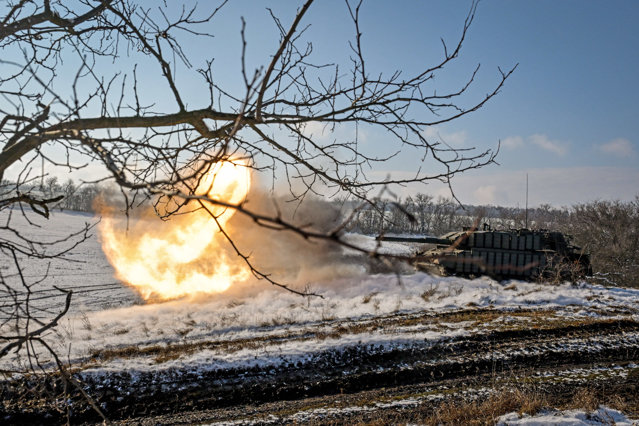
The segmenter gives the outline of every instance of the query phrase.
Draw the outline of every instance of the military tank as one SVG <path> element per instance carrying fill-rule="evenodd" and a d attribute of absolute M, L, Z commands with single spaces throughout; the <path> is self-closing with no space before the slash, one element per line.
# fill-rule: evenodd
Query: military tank
<path fill-rule="evenodd" d="M 377 240 L 426 244 L 434 244 L 435 248 L 418 252 L 413 258 L 413 264 L 417 269 L 442 276 L 453 275 L 472 277 L 486 275 L 498 280 L 511 279 L 534 280 L 540 278 L 548 278 L 566 280 L 572 280 L 592 274 L 589 256 L 578 247 L 570 244 L 564 233 L 545 230 L 513 229 L 505 231 L 493 230 L 485 225 L 483 230 L 469 228 L 448 233 L 439 237 L 412 238 L 406 237 L 380 236 Z"/>

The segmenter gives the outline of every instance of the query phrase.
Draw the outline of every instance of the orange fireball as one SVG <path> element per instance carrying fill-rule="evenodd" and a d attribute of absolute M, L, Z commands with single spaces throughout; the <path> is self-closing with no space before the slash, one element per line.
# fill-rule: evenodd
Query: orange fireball
<path fill-rule="evenodd" d="M 203 209 L 197 200 L 187 203 L 188 212 L 172 216 L 167 222 L 148 214 L 129 220 L 128 228 L 125 220 L 108 215 L 104 216 L 99 228 L 103 249 L 109 261 L 115 269 L 117 277 L 137 290 L 144 299 L 168 300 L 190 295 L 219 293 L 226 290 L 234 283 L 245 281 L 250 274 L 246 267 L 228 249 L 228 244 L 223 244 L 224 237 L 219 231 L 218 223 L 228 231 L 228 221 L 235 211 L 206 202 Z M 250 170 L 245 163 L 234 161 L 217 163 L 201 178 L 195 193 L 201 195 L 207 195 L 212 199 L 236 205 L 245 199 L 250 187 Z M 211 216 L 216 216 L 218 224 Z"/>

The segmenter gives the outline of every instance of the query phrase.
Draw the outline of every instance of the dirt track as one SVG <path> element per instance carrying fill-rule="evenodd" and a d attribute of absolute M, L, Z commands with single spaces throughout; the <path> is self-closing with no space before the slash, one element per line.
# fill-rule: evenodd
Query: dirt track
<path fill-rule="evenodd" d="M 343 349 L 316 353 L 304 362 L 284 363 L 279 367 L 201 371 L 176 371 L 135 375 L 114 372 L 106 383 L 103 379 L 85 379 L 86 385 L 110 419 L 134 424 L 252 421 L 260 423 L 303 422 L 403 421 L 418 420 L 446 400 L 469 400 L 485 397 L 496 390 L 511 388 L 526 389 L 531 388 L 560 400 L 569 398 L 579 388 L 588 387 L 602 396 L 612 395 L 634 403 L 637 411 L 636 392 L 639 387 L 639 322 L 629 315 L 618 315 L 614 318 L 545 320 L 546 311 L 507 312 L 487 310 L 465 310 L 435 316 L 426 313 L 398 315 L 358 324 L 358 332 L 367 333 L 367 327 L 382 327 L 401 322 L 416 324 L 444 320 L 478 324 L 486 320 L 517 316 L 516 325 L 494 329 L 480 329 L 471 334 L 438 341 L 413 342 L 390 348 L 372 345 L 352 345 Z M 26 410 L 17 405 L 21 386 L 6 388 L 3 396 L 10 421 L 47 422 L 44 416 L 57 415 L 41 406 Z M 76 421 L 98 420 L 91 411 L 76 409 L 73 414 Z"/>

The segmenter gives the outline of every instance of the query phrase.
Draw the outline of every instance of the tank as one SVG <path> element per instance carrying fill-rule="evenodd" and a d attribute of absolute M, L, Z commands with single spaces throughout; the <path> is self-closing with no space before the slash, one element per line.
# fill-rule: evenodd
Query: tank
<path fill-rule="evenodd" d="M 485 225 L 483 230 L 467 228 L 461 231 L 450 232 L 439 237 L 411 238 L 402 237 L 380 236 L 377 240 L 426 244 L 434 244 L 435 248 L 418 252 L 413 258 L 413 264 L 417 269 L 444 276 L 449 275 L 472 277 L 486 275 L 498 280 L 509 279 L 535 280 L 541 278 L 549 279 L 572 280 L 592 274 L 589 256 L 578 247 L 570 244 L 567 237 L 563 233 L 544 230 L 512 229 L 505 231 L 493 230 Z"/>

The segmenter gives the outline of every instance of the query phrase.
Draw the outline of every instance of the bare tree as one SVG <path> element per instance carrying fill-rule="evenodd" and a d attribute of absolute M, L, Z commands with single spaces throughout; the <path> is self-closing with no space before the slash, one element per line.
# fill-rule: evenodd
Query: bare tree
<path fill-rule="evenodd" d="M 267 8 L 280 43 L 261 67 L 249 70 L 245 21 L 238 17 L 241 42 L 236 68 L 243 81 L 242 88 L 227 87 L 216 78 L 214 54 L 203 60 L 204 66 L 193 66 L 193 58 L 203 53 L 188 49 L 197 40 L 212 38 L 215 19 L 228 1 L 199 7 L 187 2 L 139 3 L 133 0 L 9 0 L 0 5 L 0 182 L 0 212 L 2 216 L 0 250 L 18 275 L 19 289 L 7 283 L 9 278 L 0 270 L 3 324 L 13 331 L 0 337 L 0 358 L 19 349 L 32 356 L 38 344 L 53 356 L 66 385 L 78 385 L 43 338 L 69 309 L 72 295 L 61 291 L 60 309 L 35 319 L 31 302 L 33 284 L 22 277 L 21 258 L 58 259 L 89 236 L 89 224 L 61 241 L 40 241 L 33 233 L 22 234 L 14 218 L 22 214 L 31 225 L 27 210 L 48 219 L 51 208 L 75 190 L 85 208 L 95 196 L 95 185 L 60 188 L 52 170 L 65 170 L 72 176 L 90 163 L 98 162 L 106 173 L 95 181 L 109 180 L 118 185 L 127 211 L 143 199 L 154 199 L 160 215 L 170 216 L 191 200 L 234 209 L 261 226 L 292 232 L 304 238 L 331 241 L 365 252 L 342 238 L 349 217 L 329 230 L 302 226 L 275 214 L 252 210 L 247 203 L 234 204 L 196 194 L 197 180 L 216 163 L 241 159 L 256 171 L 287 182 L 290 199 L 300 202 L 310 195 L 349 197 L 368 209 L 380 208 L 374 199 L 389 186 L 440 181 L 450 185 L 455 175 L 493 162 L 497 150 L 455 149 L 443 141 L 426 138 L 425 128 L 450 122 L 478 110 L 498 93 L 514 70 L 498 71 L 498 82 L 475 100 L 468 90 L 475 85 L 480 65 L 469 71 L 468 78 L 446 93 L 436 89 L 434 79 L 459 58 L 478 6 L 473 0 L 452 48 L 443 43 L 441 60 L 411 75 L 396 71 L 376 70 L 365 61 L 365 39 L 360 20 L 361 2 L 345 1 L 343 11 L 354 24 L 349 64 L 314 62 L 312 41 L 307 38 L 307 13 L 313 6 L 312 0 L 301 3 L 291 21 L 285 22 Z M 429 168 L 416 170 L 410 178 L 371 179 L 367 173 L 374 165 L 381 165 L 405 148 L 419 150 L 422 157 L 430 159 Z M 362 126 L 387 135 L 387 157 L 366 150 L 359 137 Z M 305 295 L 273 279 L 250 262 L 249 247 L 239 247 L 222 226 L 223 236 L 257 278 Z M 203 103 L 192 99 L 194 81 L 199 81 L 198 92 L 209 94 Z M 436 232 L 423 216 L 419 218 L 420 232 Z M 353 129 L 353 136 L 339 137 L 341 129 Z M 386 206 L 378 214 L 380 227 L 384 225 Z M 150 75 L 155 81 L 153 91 L 144 83 Z M 168 199 L 177 205 L 172 209 L 165 208 Z M 330 137 L 316 137 L 319 130 Z"/>
<path fill-rule="evenodd" d="M 555 210 L 555 223 L 563 231 L 574 237 L 574 242 L 591 254 L 593 269 L 595 273 L 595 279 L 607 285 L 637 287 L 637 277 L 639 277 L 639 195 L 634 200 L 629 202 L 615 201 L 598 201 L 576 204 L 569 209 Z"/>
<path fill-rule="evenodd" d="M 478 7 L 473 0 L 452 48 L 443 43 L 441 60 L 410 76 L 399 70 L 388 73 L 368 65 L 364 52 L 365 39 L 360 20 L 361 2 L 346 1 L 343 10 L 353 23 L 350 64 L 327 64 L 314 62 L 312 41 L 307 39 L 307 11 L 313 7 L 313 0 L 300 4 L 291 22 L 285 22 L 267 8 L 280 41 L 266 62 L 255 70 L 248 69 L 244 19 L 237 19 L 242 42 L 236 66 L 244 84 L 239 90 L 224 86 L 216 79 L 214 53 L 197 68 L 191 61 L 203 52 L 188 50 L 193 41 L 213 37 L 214 21 L 227 2 L 199 7 L 187 2 L 163 2 L 139 4 L 133 0 L 8 0 L 0 8 L 0 42 L 2 71 L 0 75 L 0 178 L 11 178 L 12 186 L 3 186 L 0 208 L 6 211 L 24 206 L 47 218 L 52 204 L 61 200 L 52 193 L 58 181 L 48 178 L 50 193 L 22 192 L 26 184 L 44 181 L 53 168 L 63 168 L 72 174 L 95 161 L 106 171 L 105 178 L 117 183 L 128 209 L 144 198 L 178 201 L 178 208 L 157 210 L 168 216 L 190 200 L 206 200 L 194 191 L 202 171 L 219 162 L 245 159 L 253 169 L 287 181 L 291 200 L 300 201 L 311 194 L 346 196 L 373 207 L 372 195 L 391 185 L 440 181 L 449 185 L 457 174 L 492 163 L 496 150 L 457 149 L 425 136 L 426 127 L 450 122 L 478 110 L 498 93 L 514 70 L 498 71 L 498 81 L 482 96 L 473 100 L 469 89 L 475 86 L 479 65 L 453 90 L 443 92 L 434 87 L 435 78 L 459 57 Z M 218 199 L 208 199 L 214 205 L 234 209 L 262 226 L 293 232 L 304 238 L 328 240 L 359 249 L 341 238 L 346 220 L 327 231 L 300 226 L 279 216 L 252 210 L 246 203 L 232 204 Z M 371 179 L 367 171 L 406 148 L 416 149 L 431 160 L 431 168 L 415 170 L 410 178 Z M 16 237 L 2 240 L 0 248 L 6 257 L 14 253 L 41 258 L 61 255 L 65 250 L 53 252 L 17 232 L 8 213 L 3 230 Z M 360 125 L 386 134 L 389 156 L 379 156 L 366 150 L 358 138 Z M 224 236 L 256 276 L 286 288 L 253 266 L 242 248 L 222 229 Z M 207 100 L 196 106 L 185 86 L 199 80 L 198 93 L 208 93 Z M 341 128 L 354 129 L 354 136 L 318 138 L 312 128 L 336 136 Z M 148 75 L 158 79 L 153 91 L 143 90 Z"/>
<path fill-rule="evenodd" d="M 453 50 L 444 45 L 441 61 L 415 75 L 404 75 L 400 70 L 388 75 L 368 68 L 363 51 L 364 37 L 360 29 L 360 3 L 347 2 L 344 12 L 351 15 L 354 31 L 350 69 L 346 74 L 338 65 L 312 64 L 312 44 L 305 41 L 305 16 L 313 1 L 306 1 L 288 26 L 272 14 L 275 30 L 280 32 L 281 43 L 269 62 L 251 73 L 245 66 L 246 56 L 243 50 L 239 67 L 245 85 L 240 93 L 232 93 L 215 81 L 212 56 L 204 68 L 192 70 L 186 37 L 210 37 L 211 23 L 224 2 L 211 11 L 167 5 L 144 9 L 133 1 L 118 0 L 61 2 L 62 1 L 10 1 L 5 8 L 0 31 L 0 47 L 9 54 L 3 59 L 2 94 L 6 101 L 2 106 L 0 173 L 19 162 L 23 169 L 20 179 L 34 178 L 32 166 L 43 164 L 38 173 L 46 173 L 46 165 L 62 165 L 73 171 L 87 161 L 100 161 L 119 185 L 138 194 L 178 196 L 187 201 L 193 194 L 180 185 L 211 164 L 241 155 L 250 159 L 252 168 L 272 171 L 289 180 L 292 198 L 301 199 L 312 193 L 344 192 L 364 202 L 371 191 L 387 185 L 439 180 L 448 183 L 457 174 L 492 162 L 495 152 L 453 149 L 440 141 L 427 140 L 422 131 L 428 126 L 449 122 L 479 109 L 499 91 L 513 70 L 501 72 L 499 82 L 484 96 L 465 106 L 462 101 L 477 76 L 479 65 L 456 90 L 444 93 L 436 91 L 432 81 L 448 64 L 458 58 L 478 5 L 473 2 Z M 310 123 L 319 124 L 332 131 L 341 126 L 368 125 L 389 134 L 397 152 L 407 146 L 419 148 L 434 161 L 432 170 L 417 170 L 411 179 L 367 179 L 367 166 L 387 160 L 365 152 L 357 138 L 320 140 L 307 130 Z M 164 80 L 157 93 L 171 98 L 173 105 L 157 102 L 157 94 L 140 93 L 140 67 L 133 65 L 131 70 L 103 71 L 104 64 L 129 54 L 137 64 L 155 62 L 144 73 L 154 72 Z M 211 94 L 207 105 L 191 108 L 179 78 L 189 79 L 195 74 L 200 77 L 202 90 Z M 255 217 L 258 222 L 285 227 L 277 217 L 265 218 L 241 205 L 228 206 Z M 76 66 L 74 78 L 59 75 L 58 68 L 71 62 Z M 47 146 L 56 146 L 66 154 L 62 161 L 46 154 Z"/>

